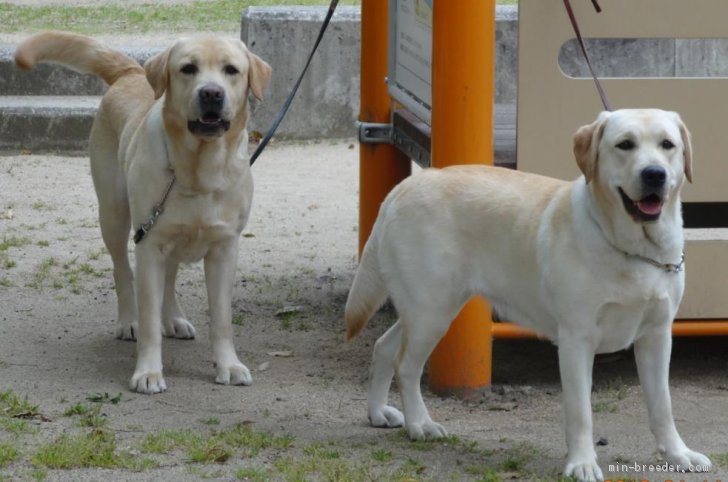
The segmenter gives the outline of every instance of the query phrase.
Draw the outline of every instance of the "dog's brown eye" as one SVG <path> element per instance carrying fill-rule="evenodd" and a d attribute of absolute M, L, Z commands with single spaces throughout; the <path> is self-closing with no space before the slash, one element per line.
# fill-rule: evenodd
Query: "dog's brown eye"
<path fill-rule="evenodd" d="M 616 145 L 617 148 L 621 150 L 628 151 L 633 149 L 636 147 L 635 143 L 631 140 L 625 140 Z"/>
<path fill-rule="evenodd" d="M 663 149 L 668 150 L 673 149 L 675 146 L 675 144 L 669 140 L 668 139 L 664 139 L 660 144 Z"/>
<path fill-rule="evenodd" d="M 235 67 L 232 65 L 226 65 L 224 69 L 225 73 L 230 75 L 234 75 L 239 73 L 239 70 Z"/>
<path fill-rule="evenodd" d="M 197 73 L 198 69 L 196 65 L 194 64 L 189 63 L 184 65 L 183 65 L 180 70 L 183 74 L 189 75 L 193 75 Z"/>

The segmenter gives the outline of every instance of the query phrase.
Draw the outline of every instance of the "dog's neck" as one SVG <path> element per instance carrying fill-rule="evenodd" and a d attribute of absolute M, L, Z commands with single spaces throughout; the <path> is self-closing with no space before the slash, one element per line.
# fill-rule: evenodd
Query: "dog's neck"
<path fill-rule="evenodd" d="M 648 258 L 664 264 L 676 264 L 680 262 L 684 248 L 684 240 L 682 228 L 682 219 L 680 198 L 678 194 L 668 200 L 658 221 L 649 223 L 636 222 L 624 209 L 615 197 L 613 201 L 608 203 L 602 198 L 598 201 L 600 194 L 595 188 L 593 182 L 587 185 L 582 177 L 577 183 L 576 189 L 586 189 L 588 202 L 584 207 L 588 216 L 600 230 L 606 242 L 617 250 L 629 255 Z"/>
<path fill-rule="evenodd" d="M 164 121 L 165 129 L 168 133 L 167 140 L 169 163 L 177 178 L 178 187 L 182 193 L 189 195 L 206 194 L 223 191 L 240 180 L 249 170 L 247 157 L 248 135 L 245 125 L 247 124 L 247 113 L 245 109 L 233 122 L 229 130 L 223 136 L 206 139 L 193 135 L 183 126 L 165 116 Z"/>

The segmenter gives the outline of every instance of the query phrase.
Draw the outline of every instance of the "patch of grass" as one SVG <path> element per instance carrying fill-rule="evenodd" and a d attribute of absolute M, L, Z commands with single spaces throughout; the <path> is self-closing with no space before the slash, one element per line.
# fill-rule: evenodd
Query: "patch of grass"
<path fill-rule="evenodd" d="M 722 467 L 728 467 L 728 453 L 723 453 L 719 454 L 717 453 L 713 453 L 715 454 L 710 454 L 709 459 L 716 465 Z"/>
<path fill-rule="evenodd" d="M 212 437 L 211 438 L 203 439 L 200 442 L 188 447 L 187 454 L 190 462 L 197 463 L 225 463 L 232 455 L 232 451 L 229 447 L 219 440 Z"/>
<path fill-rule="evenodd" d="M 50 245 L 49 241 L 45 240 L 40 240 L 35 244 L 40 247 L 47 247 Z"/>
<path fill-rule="evenodd" d="M 3 416 L 13 418 L 23 418 L 27 419 L 34 418 L 40 415 L 37 405 L 31 404 L 26 397 L 21 399 L 19 396 L 12 391 L 8 390 L 9 391 L 0 392 L 0 416 Z"/>
<path fill-rule="evenodd" d="M 37 267 L 35 273 L 33 274 L 32 281 L 26 286 L 40 290 L 44 284 L 50 277 L 52 268 L 57 265 L 57 260 L 53 257 L 48 257 L 40 262 Z"/>
<path fill-rule="evenodd" d="M 309 455 L 303 458 L 286 456 L 275 460 L 273 464 L 275 469 L 282 475 L 284 479 L 289 481 L 310 480 L 341 481 L 340 482 L 370 480 L 377 480 L 372 474 L 368 463 L 357 461 L 337 459 L 324 459 Z M 402 477 L 385 477 L 381 480 L 408 480 Z"/>
<path fill-rule="evenodd" d="M 465 468 L 465 472 L 476 477 L 477 477 L 478 482 L 502 482 L 503 480 L 499 472 L 490 467 L 476 466 L 469 466 Z"/>
<path fill-rule="evenodd" d="M 0 468 L 7 466 L 11 462 L 17 459 L 19 455 L 18 451 L 13 444 L 5 442 L 0 444 Z"/>
<path fill-rule="evenodd" d="M 141 448 L 142 452 L 159 454 L 168 453 L 178 448 L 192 444 L 199 435 L 189 430 L 164 430 L 157 433 L 147 435 L 142 441 Z"/>
<path fill-rule="evenodd" d="M 459 446 L 461 443 L 460 439 L 456 436 L 450 436 L 440 439 L 418 440 L 410 440 L 406 429 L 401 429 L 396 432 L 394 436 L 398 441 L 407 443 L 407 447 L 422 451 L 429 451 L 433 449 L 437 446 L 445 445 L 446 446 Z"/>
<path fill-rule="evenodd" d="M 98 468 L 121 468 L 131 470 L 142 470 L 157 464 L 153 460 L 149 459 L 136 460 L 131 454 L 117 451 L 115 436 L 112 432 L 101 430 L 94 430 L 87 434 L 63 435 L 51 443 L 42 445 L 31 458 L 31 463 L 38 468 L 61 469 L 97 467 Z"/>
<path fill-rule="evenodd" d="M 239 29 L 239 19 L 244 8 L 253 5 L 280 5 L 286 3 L 280 0 L 212 0 L 210 1 L 198 1 L 187 4 L 161 5 L 150 4 L 130 5 L 73 6 L 24 6 L 0 3 L 0 24 L 5 32 L 46 30 L 44 29 L 65 30 L 89 34 L 110 32 L 132 34 L 137 33 L 163 31 L 235 31 Z M 327 5 L 329 0 L 295 0 L 298 5 Z M 341 4 L 359 4 L 359 0 L 343 0 Z"/>
<path fill-rule="evenodd" d="M 238 470 L 235 475 L 238 479 L 243 480 L 255 482 L 266 482 L 272 479 L 271 472 L 270 470 L 266 469 L 251 467 L 246 467 Z"/>
<path fill-rule="evenodd" d="M 101 405 L 96 405 L 87 413 L 82 416 L 81 421 L 82 426 L 94 428 L 100 428 L 105 427 L 108 423 L 108 419 L 106 415 L 101 413 Z"/>
<path fill-rule="evenodd" d="M 66 416 L 85 415 L 91 411 L 93 407 L 79 403 L 71 406 L 62 414 Z"/>
<path fill-rule="evenodd" d="M 22 247 L 27 245 L 31 243 L 31 239 L 24 237 L 18 237 L 14 236 L 8 237 L 3 236 L 3 238 L 0 242 L 0 251 L 8 251 L 9 248 L 13 248 Z"/>
<path fill-rule="evenodd" d="M 607 400 L 603 400 L 601 401 L 597 401 L 592 404 L 592 409 L 594 413 L 615 413 L 618 411 L 618 407 L 615 402 Z"/>
<path fill-rule="evenodd" d="M 48 473 L 46 471 L 38 469 L 39 470 L 34 470 L 32 471 L 28 474 L 31 479 L 37 481 L 44 481 L 48 477 Z"/>
<path fill-rule="evenodd" d="M 267 448 L 286 449 L 291 448 L 294 443 L 294 439 L 291 435 L 275 436 L 262 432 L 255 431 L 250 424 L 245 424 L 241 423 L 226 431 L 220 432 L 214 435 L 221 440 L 235 449 L 242 450 L 249 456 L 255 456 L 262 450 Z"/>
<path fill-rule="evenodd" d="M 43 201 L 36 201 L 31 205 L 32 209 L 40 211 L 50 211 L 55 209 L 55 207 L 50 204 Z"/>
<path fill-rule="evenodd" d="M 538 455 L 539 451 L 537 447 L 527 442 L 521 442 L 509 448 L 504 451 L 504 458 L 500 465 L 501 470 L 508 472 L 519 472 L 524 470 L 526 465 Z"/>
<path fill-rule="evenodd" d="M 244 315 L 242 314 L 234 314 L 232 317 L 232 324 L 236 325 L 241 326 L 244 324 Z"/>
<path fill-rule="evenodd" d="M 3 287 L 8 288 L 13 286 L 13 283 L 7 278 L 0 278 L 0 287 Z"/>
<path fill-rule="evenodd" d="M 313 444 L 304 448 L 304 454 L 320 459 L 325 459 L 330 460 L 339 459 L 341 456 L 340 451 L 334 448 L 328 448 L 321 444 Z"/>
<path fill-rule="evenodd" d="M 197 463 L 219 463 L 227 461 L 233 454 L 240 453 L 246 456 L 254 457 L 262 450 L 271 448 L 280 449 L 287 449 L 293 446 L 293 438 L 287 435 L 278 436 L 256 431 L 248 424 L 241 423 L 229 429 L 221 431 L 214 431 L 208 434 L 202 434 L 191 429 L 177 430 L 166 430 L 147 435 L 141 443 L 142 452 L 159 454 L 170 453 L 176 450 L 186 452 L 187 461 Z"/>
<path fill-rule="evenodd" d="M 393 455 L 391 451 L 384 449 L 376 449 L 371 452 L 371 458 L 377 462 L 384 463 L 388 462 L 392 459 Z"/>
<path fill-rule="evenodd" d="M 15 435 L 18 435 L 26 433 L 31 433 L 36 432 L 36 428 L 30 425 L 30 424 L 27 420 L 8 418 L 4 417 L 0 419 L 0 428 Z"/>
<path fill-rule="evenodd" d="M 280 319 L 281 323 L 281 328 L 285 330 L 290 330 L 292 321 L 296 320 L 302 314 L 298 312 L 285 312 L 275 315 Z"/>
<path fill-rule="evenodd" d="M 200 422 L 206 425 L 219 425 L 221 420 L 217 417 L 211 417 L 209 418 L 200 420 Z"/>
<path fill-rule="evenodd" d="M 101 256 L 105 254 L 107 252 L 106 248 L 102 247 L 94 251 L 89 252 L 87 255 L 88 259 L 94 261 L 99 260 Z"/>

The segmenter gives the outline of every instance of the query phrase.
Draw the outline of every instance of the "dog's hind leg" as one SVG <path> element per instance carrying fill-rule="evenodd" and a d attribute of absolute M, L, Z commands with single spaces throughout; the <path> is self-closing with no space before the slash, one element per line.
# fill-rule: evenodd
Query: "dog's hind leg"
<path fill-rule="evenodd" d="M 135 340 L 138 332 L 138 312 L 133 283 L 133 275 L 128 256 L 128 243 L 131 225 L 126 183 L 124 174 L 117 160 L 117 142 L 110 136 L 106 139 L 99 139 L 103 134 L 93 134 L 97 131 L 102 131 L 95 122 L 89 149 L 91 161 L 91 171 L 98 200 L 99 218 L 102 236 L 113 263 L 113 274 L 118 305 L 118 312 L 116 337 L 125 340 Z"/>
<path fill-rule="evenodd" d="M 440 438 L 448 435 L 445 428 L 432 420 L 424 403 L 421 392 L 420 383 L 424 365 L 434 348 L 447 331 L 452 319 L 457 313 L 457 309 L 449 310 L 433 309 L 422 304 L 423 309 L 417 309 L 416 314 L 410 313 L 401 313 L 403 325 L 402 344 L 396 371 L 400 387 L 405 419 L 405 425 L 410 439 L 416 440 Z"/>
<path fill-rule="evenodd" d="M 399 410 L 388 405 L 388 396 L 394 372 L 394 363 L 401 346 L 402 330 L 402 324 L 399 320 L 379 338 L 374 346 L 372 364 L 370 370 L 370 385 L 368 395 L 368 404 L 369 420 L 372 426 L 379 427 L 401 427 L 404 423 L 404 416 Z"/>
<path fill-rule="evenodd" d="M 182 339 L 194 339 L 196 335 L 196 331 L 193 325 L 188 321 L 181 308 L 178 301 L 175 289 L 176 279 L 178 268 L 178 264 L 170 259 L 167 263 L 165 277 L 165 288 L 162 312 L 163 332 L 164 336 Z"/>

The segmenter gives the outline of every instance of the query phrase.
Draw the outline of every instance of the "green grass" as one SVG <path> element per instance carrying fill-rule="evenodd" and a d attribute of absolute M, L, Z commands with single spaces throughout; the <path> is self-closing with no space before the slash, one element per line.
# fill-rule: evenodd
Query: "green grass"
<path fill-rule="evenodd" d="M 7 466 L 11 462 L 17 459 L 19 454 L 17 450 L 12 443 L 0 443 L 0 468 Z"/>
<path fill-rule="evenodd" d="M 125 33 L 130 34 L 163 31 L 224 31 L 237 32 L 240 27 L 240 17 L 244 8 L 252 5 L 261 6 L 290 4 L 290 1 L 274 0 L 227 0 L 197 1 L 189 4 L 167 5 L 156 5 L 150 0 L 149 4 L 137 5 L 73 6 L 64 7 L 54 6 L 31 7 L 0 3 L 0 24 L 4 32 L 33 31 L 50 29 L 71 31 L 89 34 Z M 328 0 L 294 0 L 297 5 L 328 5 Z M 361 3 L 357 0 L 341 0 L 340 5 L 356 5 Z"/>
<path fill-rule="evenodd" d="M 14 418 L 33 418 L 39 415 L 38 406 L 32 404 L 25 398 L 20 398 L 18 395 L 11 391 L 0 392 L 0 416 Z"/>
<path fill-rule="evenodd" d="M 289 436 L 276 436 L 254 430 L 249 424 L 239 424 L 229 429 L 205 434 L 190 429 L 176 430 L 166 430 L 156 433 L 147 435 L 141 443 L 141 450 L 146 453 L 164 454 L 179 450 L 184 452 L 188 462 L 201 463 L 219 463 L 227 461 L 232 455 L 241 455 L 252 458 L 265 449 L 287 449 L 293 446 L 293 438 Z"/>
<path fill-rule="evenodd" d="M 29 238 L 23 237 L 22 238 L 14 236 L 9 237 L 3 236 L 2 241 L 0 241 L 0 252 L 6 251 L 10 248 L 21 247 L 25 246 L 31 243 L 31 241 Z"/>
<path fill-rule="evenodd" d="M 96 429 L 86 434 L 63 435 L 51 443 L 42 445 L 31 458 L 31 462 L 36 468 L 64 469 L 93 467 L 100 468 L 119 468 L 138 471 L 154 466 L 156 462 L 151 459 L 138 459 L 126 452 L 117 450 L 115 435 L 111 432 Z"/>
<path fill-rule="evenodd" d="M 148 4 L 134 5 L 74 6 L 23 6 L 0 2 L 0 31 L 9 32 L 28 32 L 51 29 L 56 30 L 64 30 L 88 34 L 133 34 L 166 31 L 224 31 L 235 32 L 239 31 L 241 13 L 247 6 L 308 5 L 328 5 L 329 0 L 226 0 L 196 1 L 188 4 L 166 5 L 156 5 L 150 0 Z M 361 0 L 341 0 L 339 5 L 359 5 Z M 516 5 L 518 0 L 498 0 L 497 4 Z"/>

